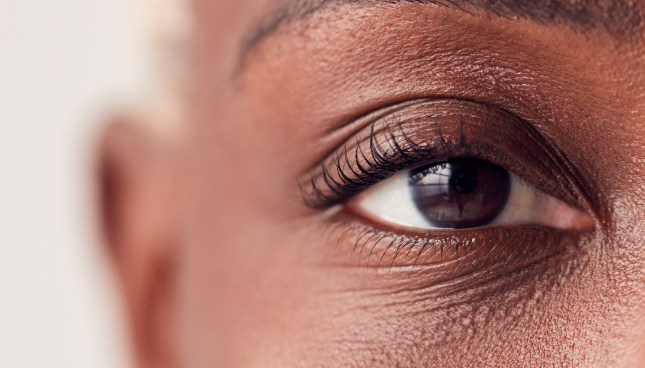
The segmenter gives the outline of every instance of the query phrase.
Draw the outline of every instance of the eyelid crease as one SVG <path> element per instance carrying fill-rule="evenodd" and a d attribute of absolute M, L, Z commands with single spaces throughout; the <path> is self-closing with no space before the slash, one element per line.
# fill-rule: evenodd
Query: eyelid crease
<path fill-rule="evenodd" d="M 468 157 L 486 160 L 505 168 L 541 190 L 579 208 L 588 208 L 585 183 L 560 151 L 527 122 L 508 112 L 476 102 L 452 99 L 424 99 L 413 102 L 379 115 L 364 128 L 343 144 L 298 182 L 305 205 L 314 209 L 325 209 L 341 203 L 370 186 L 390 177 L 400 171 L 431 162 L 453 157 Z"/>
<path fill-rule="evenodd" d="M 348 137 L 352 137 L 375 122 L 421 101 L 439 100 L 444 98 L 432 97 L 434 98 L 412 99 L 413 100 L 398 101 L 386 106 L 380 106 L 368 112 L 354 115 L 350 117 L 345 117 L 336 122 L 328 124 L 323 130 L 316 142 L 322 146 L 331 147 L 336 147 L 327 151 L 326 156 L 329 156 L 338 150 L 338 146 L 343 142 L 347 142 Z M 317 164 L 321 161 L 316 161 L 315 164 Z"/>

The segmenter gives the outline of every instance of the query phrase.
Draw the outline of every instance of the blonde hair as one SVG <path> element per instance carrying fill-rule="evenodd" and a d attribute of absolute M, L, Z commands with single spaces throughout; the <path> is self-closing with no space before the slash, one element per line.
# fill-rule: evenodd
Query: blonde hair
<path fill-rule="evenodd" d="M 192 35 L 192 16 L 188 0 L 139 0 L 141 20 L 144 42 L 144 46 L 150 59 L 152 70 L 152 79 L 150 89 L 135 111 L 135 116 L 133 120 L 145 130 L 153 134 L 168 139 L 175 140 L 183 135 L 185 116 L 185 98 L 189 64 L 190 42 Z"/>

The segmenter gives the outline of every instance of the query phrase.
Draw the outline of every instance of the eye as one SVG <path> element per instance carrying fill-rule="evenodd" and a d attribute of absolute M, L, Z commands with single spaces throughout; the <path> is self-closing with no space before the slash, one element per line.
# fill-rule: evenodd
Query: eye
<path fill-rule="evenodd" d="M 488 226 L 517 225 L 540 225 L 561 229 L 580 229 L 592 226 L 591 218 L 585 213 L 552 196 L 546 194 L 522 180 L 516 175 L 497 165 L 480 159 L 468 158 L 452 158 L 431 163 L 401 172 L 367 189 L 346 202 L 345 206 L 351 211 L 375 221 L 385 223 L 391 226 L 419 229 L 461 229 Z"/>
<path fill-rule="evenodd" d="M 449 280 L 478 284 L 560 254 L 563 262 L 595 239 L 594 206 L 587 190 L 592 187 L 578 169 L 569 162 L 566 153 L 529 123 L 506 111 L 475 102 L 446 99 L 422 99 L 391 106 L 356 120 L 356 131 L 348 130 L 348 138 L 298 181 L 304 204 L 320 213 L 329 225 L 330 262 L 371 267 L 414 271 L 423 285 L 437 285 Z"/>

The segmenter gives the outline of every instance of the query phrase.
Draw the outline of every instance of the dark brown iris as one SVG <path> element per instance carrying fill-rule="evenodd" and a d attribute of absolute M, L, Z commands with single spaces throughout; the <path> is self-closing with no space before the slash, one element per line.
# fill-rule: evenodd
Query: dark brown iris
<path fill-rule="evenodd" d="M 411 170 L 409 176 L 409 183 L 413 199 L 417 208 L 432 226 L 443 228 L 464 228 L 482 226 L 490 223 L 498 216 L 505 206 L 510 193 L 510 176 L 507 170 L 486 161 L 467 158 L 458 158 L 427 165 Z"/>

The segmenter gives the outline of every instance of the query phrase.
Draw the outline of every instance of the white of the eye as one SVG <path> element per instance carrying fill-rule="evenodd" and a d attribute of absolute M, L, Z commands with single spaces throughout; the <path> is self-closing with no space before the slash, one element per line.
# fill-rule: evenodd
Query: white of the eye
<path fill-rule="evenodd" d="M 353 200 L 358 211 L 370 218 L 401 226 L 430 229 L 428 228 L 434 228 L 423 216 L 418 210 L 414 203 L 408 183 L 408 171 L 404 171 L 369 188 L 364 192 L 360 194 Z"/>
<path fill-rule="evenodd" d="M 517 176 L 511 173 L 511 187 L 508 202 L 498 217 L 487 226 L 528 224 L 541 225 L 562 229 L 577 229 L 590 226 L 591 222 L 589 216 L 554 197 L 546 194 L 532 186 L 522 182 Z M 371 187 L 351 200 L 351 207 L 363 215 L 376 221 L 380 221 L 398 226 L 422 229 L 439 229 L 432 225 L 418 210 L 412 197 L 408 182 L 408 171 L 404 171 Z"/>
<path fill-rule="evenodd" d="M 507 203 L 504 209 L 500 214 L 490 225 L 528 224 L 543 225 L 554 228 L 565 229 L 577 229 L 592 226 L 591 218 L 588 215 L 577 209 L 554 197 L 546 194 L 533 186 L 521 181 L 516 175 L 511 174 L 512 179 L 511 192 Z"/>

